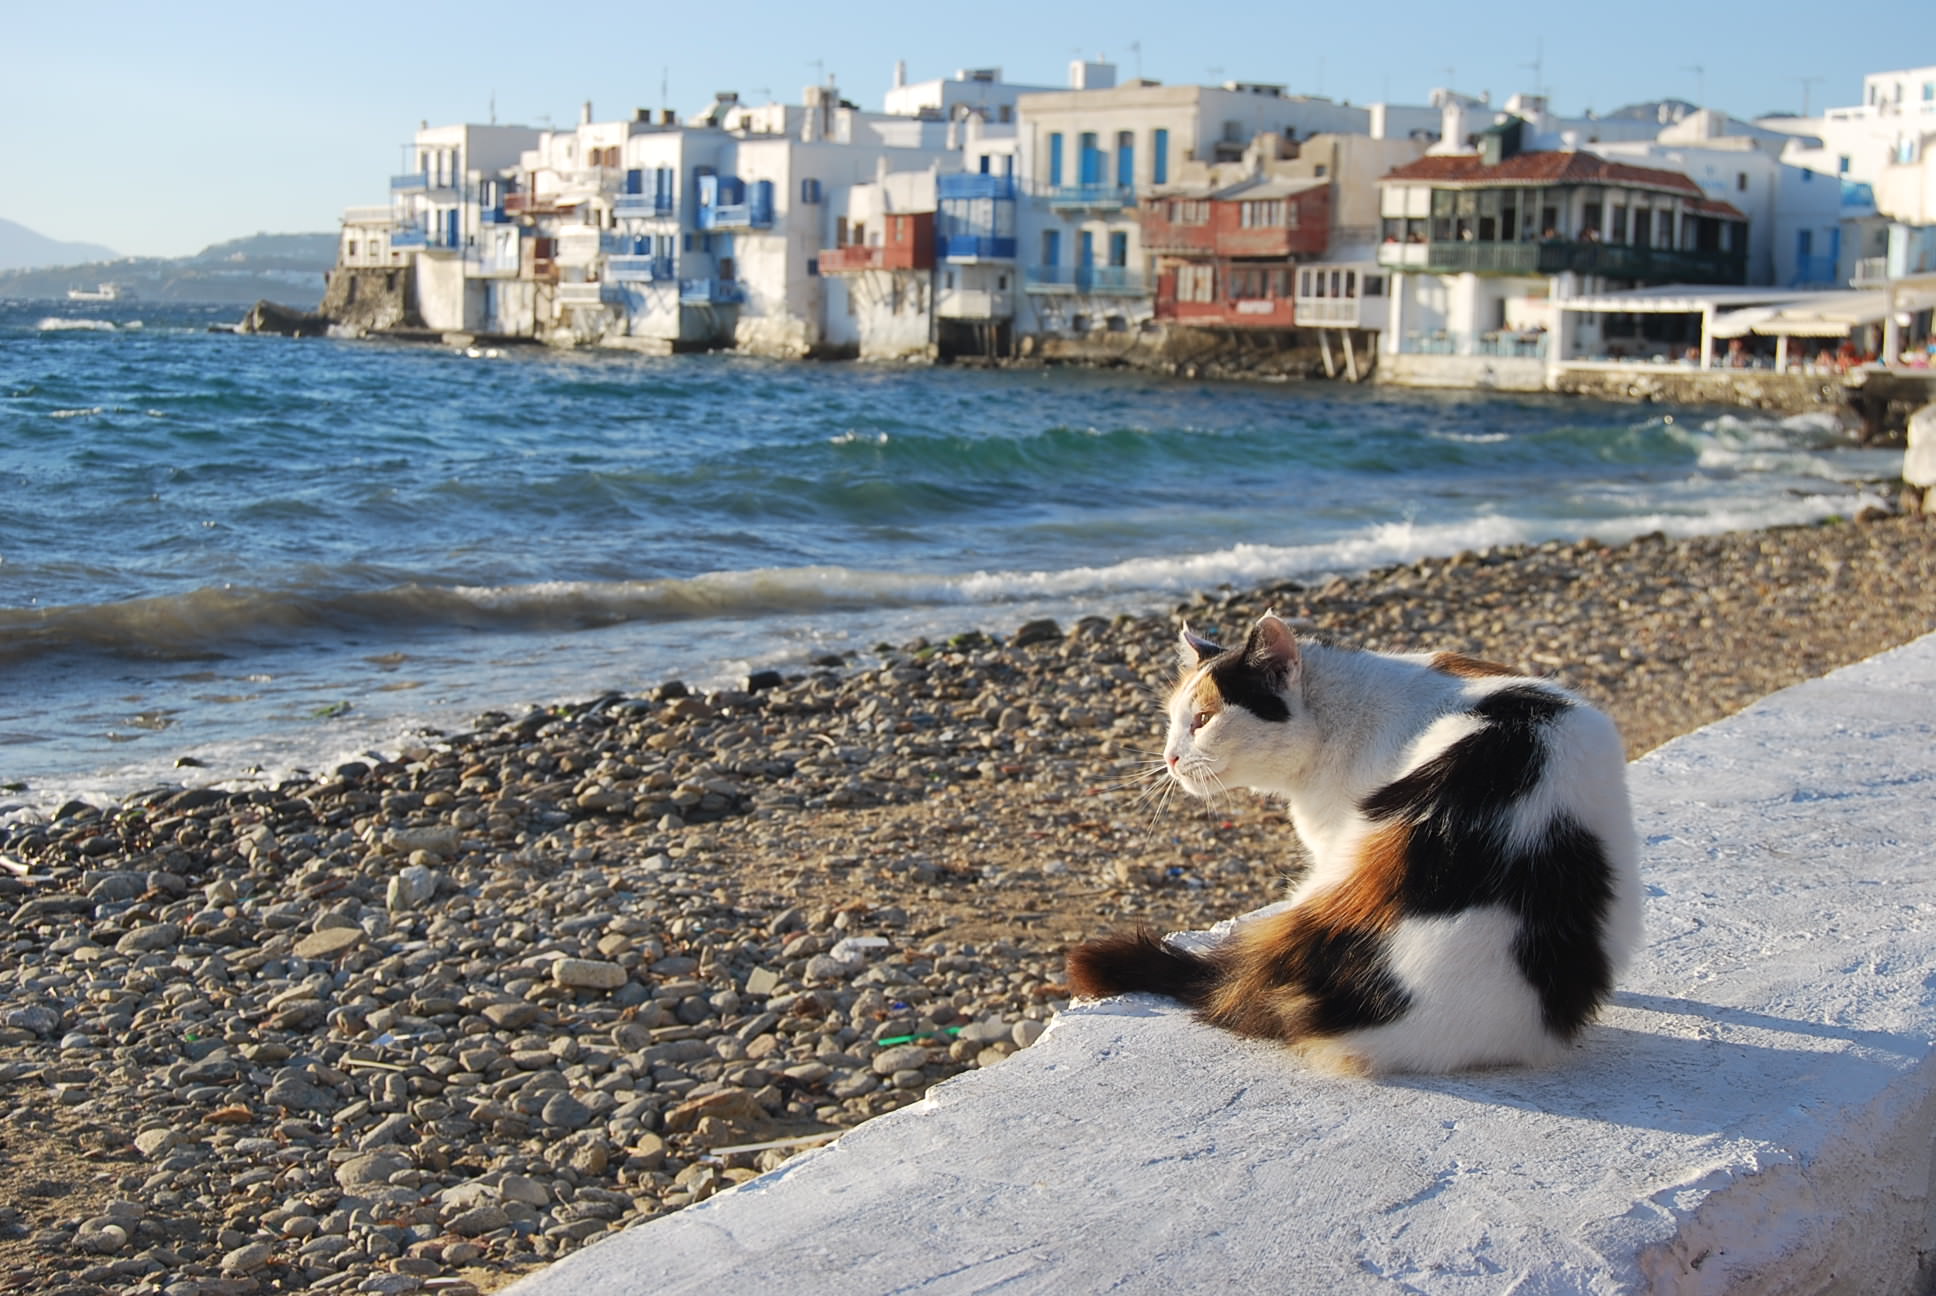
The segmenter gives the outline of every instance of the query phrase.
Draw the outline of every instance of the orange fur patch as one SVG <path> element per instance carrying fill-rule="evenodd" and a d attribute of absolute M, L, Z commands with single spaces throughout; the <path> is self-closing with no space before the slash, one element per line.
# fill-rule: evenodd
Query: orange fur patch
<path fill-rule="evenodd" d="M 1212 1023 L 1241 1034 L 1297 1041 L 1310 1032 L 1308 995 L 1304 991 L 1311 952 L 1325 933 L 1385 933 L 1400 920 L 1399 902 L 1411 830 L 1403 824 L 1386 827 L 1369 837 L 1360 849 L 1358 866 L 1345 881 L 1281 914 L 1243 925 L 1216 956 L 1225 974 L 1203 1006 L 1203 1016 Z"/>
<path fill-rule="evenodd" d="M 1523 672 L 1508 666 L 1454 652 L 1442 652 L 1433 656 L 1430 662 L 1431 669 L 1462 678 L 1513 677 L 1521 676 Z"/>

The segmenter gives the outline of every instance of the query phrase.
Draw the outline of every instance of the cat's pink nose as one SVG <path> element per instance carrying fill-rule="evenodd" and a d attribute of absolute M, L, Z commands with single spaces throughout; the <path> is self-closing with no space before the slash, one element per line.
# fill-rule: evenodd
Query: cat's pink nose
<path fill-rule="evenodd" d="M 1177 765 L 1180 758 L 1178 754 L 1168 754 L 1167 759 L 1169 766 L 1173 768 Z"/>

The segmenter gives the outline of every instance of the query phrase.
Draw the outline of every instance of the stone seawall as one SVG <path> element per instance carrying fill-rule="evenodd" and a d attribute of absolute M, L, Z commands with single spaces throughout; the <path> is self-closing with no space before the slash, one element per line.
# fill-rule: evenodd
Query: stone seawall
<path fill-rule="evenodd" d="M 1725 404 L 1789 414 L 1840 410 L 1844 403 L 1844 390 L 1839 377 L 1831 374 L 1781 374 L 1761 371 L 1728 369 L 1663 371 L 1641 366 L 1562 368 L 1551 383 L 1553 391 L 1610 400 L 1631 400 L 1677 404 Z"/>

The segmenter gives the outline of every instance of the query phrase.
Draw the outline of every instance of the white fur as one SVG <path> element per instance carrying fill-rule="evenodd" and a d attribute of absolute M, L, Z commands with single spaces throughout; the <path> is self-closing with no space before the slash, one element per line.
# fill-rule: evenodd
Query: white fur
<path fill-rule="evenodd" d="M 1572 703 L 1546 731 L 1542 780 L 1513 810 L 1507 833 L 1518 842 L 1534 842 L 1563 812 L 1600 839 L 1609 862 L 1613 893 L 1602 928 L 1602 945 L 1617 976 L 1639 940 L 1641 891 L 1637 871 L 1638 848 L 1625 786 L 1623 745 L 1611 721 L 1550 682 L 1511 676 L 1461 677 L 1431 668 L 1429 656 L 1346 651 L 1292 641 L 1284 696 L 1291 717 L 1276 723 L 1231 705 L 1192 733 L 1199 662 L 1186 639 L 1185 674 L 1170 704 L 1166 758 L 1175 781 L 1198 797 L 1241 786 L 1285 798 L 1295 827 L 1313 855 L 1312 869 L 1290 897 L 1294 906 L 1339 884 L 1358 866 L 1359 848 L 1373 827 L 1357 809 L 1367 795 L 1431 760 L 1484 724 L 1468 712 L 1489 693 L 1530 684 Z M 1445 1070 L 1474 1065 L 1547 1061 L 1560 1046 L 1543 1027 L 1539 1000 L 1511 955 L 1517 920 L 1506 910 L 1488 907 L 1442 917 L 1404 919 L 1389 940 L 1394 973 L 1411 997 L 1411 1009 L 1397 1022 L 1323 1043 L 1323 1051 L 1373 1070 Z"/>
<path fill-rule="evenodd" d="M 1437 1072 L 1467 1067 L 1548 1061 L 1561 1047 L 1543 1027 L 1539 998 L 1516 966 L 1510 951 L 1518 924 L 1512 914 L 1498 907 L 1480 907 L 1451 916 L 1405 919 L 1390 939 L 1391 969 L 1412 999 L 1410 1010 L 1397 1022 L 1337 1037 L 1323 1046 L 1374 1072 L 1401 1071 Z"/>

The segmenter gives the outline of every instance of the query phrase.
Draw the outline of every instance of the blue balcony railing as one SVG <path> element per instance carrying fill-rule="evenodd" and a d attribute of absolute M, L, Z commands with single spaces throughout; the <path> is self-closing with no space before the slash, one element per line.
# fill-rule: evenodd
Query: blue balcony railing
<path fill-rule="evenodd" d="M 1013 200 L 1016 196 L 1016 186 L 1013 176 L 972 173 L 951 173 L 936 176 L 937 198 L 942 201 L 953 200 L 1005 199 Z"/>
<path fill-rule="evenodd" d="M 1820 286 L 1839 285 L 1837 258 L 1825 255 L 1798 256 L 1794 274 L 1788 286 Z"/>
<path fill-rule="evenodd" d="M 673 258 L 666 256 L 629 254 L 610 256 L 605 263 L 605 272 L 609 279 L 621 282 L 664 282 L 674 278 Z"/>
<path fill-rule="evenodd" d="M 514 223 L 500 205 L 499 207 L 488 207 L 479 209 L 478 217 L 480 224 L 489 225 L 498 225 Z"/>
<path fill-rule="evenodd" d="M 1141 296 L 1145 292 L 1143 278 L 1140 272 L 1123 267 L 1090 267 L 1078 272 L 1078 289 L 1101 295 Z"/>
<path fill-rule="evenodd" d="M 429 187 L 428 176 L 422 173 L 407 173 L 392 176 L 390 180 L 390 187 L 393 192 L 416 190 L 423 190 Z"/>
<path fill-rule="evenodd" d="M 670 194 L 627 193 L 616 196 L 613 205 L 614 214 L 620 217 L 648 217 L 673 215 L 674 203 Z"/>
<path fill-rule="evenodd" d="M 709 278 L 680 280 L 680 301 L 684 304 L 718 304 L 735 303 L 743 300 L 741 286 L 737 281 Z"/>
<path fill-rule="evenodd" d="M 1143 277 L 1140 272 L 1124 267 L 1099 267 L 1040 266 L 1027 268 L 1024 277 L 1024 290 L 1036 293 L 1076 293 L 1102 295 L 1140 296 L 1146 293 Z"/>
<path fill-rule="evenodd" d="M 700 207 L 697 224 L 703 230 L 719 230 L 769 228 L 773 222 L 773 212 L 769 206 L 750 203 L 737 203 Z"/>
<path fill-rule="evenodd" d="M 426 231 L 420 228 L 396 229 L 389 236 L 389 245 L 393 248 L 421 248 L 429 246 Z"/>
<path fill-rule="evenodd" d="M 1107 185 L 1052 186 L 1045 195 L 1051 208 L 1082 208 L 1096 210 L 1117 208 L 1134 205 L 1133 191 L 1125 186 Z"/>
<path fill-rule="evenodd" d="M 944 260 L 1015 260 L 1017 253 L 1017 238 L 977 235 L 951 234 L 937 236 L 937 255 Z"/>
<path fill-rule="evenodd" d="M 1845 211 L 1867 209 L 1872 210 L 1876 206 L 1872 186 L 1868 183 L 1843 179 L 1841 183 L 1841 194 L 1840 205 Z"/>

